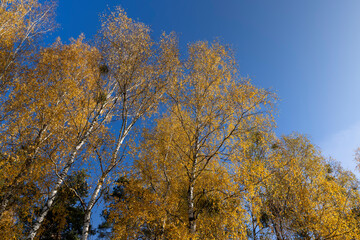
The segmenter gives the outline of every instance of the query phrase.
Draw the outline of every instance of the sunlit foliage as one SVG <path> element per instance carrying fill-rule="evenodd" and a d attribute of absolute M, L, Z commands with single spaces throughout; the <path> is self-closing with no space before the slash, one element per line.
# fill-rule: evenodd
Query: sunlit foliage
<path fill-rule="evenodd" d="M 149 26 L 128 17 L 123 9 L 117 8 L 101 17 L 101 27 L 93 41 L 87 41 L 82 34 L 65 45 L 59 38 L 50 46 L 42 46 L 38 40 L 54 28 L 54 4 L 33 0 L 5 0 L 0 2 L 0 239 L 86 239 L 96 231 L 91 224 L 91 215 L 98 201 L 105 200 L 104 223 L 98 236 L 119 239 L 322 239 L 360 239 L 360 201 L 358 181 L 352 172 L 344 170 L 336 161 L 325 159 L 318 148 L 303 135 L 297 134 L 279 137 L 274 133 L 276 96 L 270 91 L 255 86 L 250 79 L 241 77 L 231 48 L 217 41 L 211 42 L 201 41 L 189 44 L 186 53 L 181 54 L 176 33 L 164 34 L 154 40 Z M 356 159 L 360 159 L 358 149 Z"/>

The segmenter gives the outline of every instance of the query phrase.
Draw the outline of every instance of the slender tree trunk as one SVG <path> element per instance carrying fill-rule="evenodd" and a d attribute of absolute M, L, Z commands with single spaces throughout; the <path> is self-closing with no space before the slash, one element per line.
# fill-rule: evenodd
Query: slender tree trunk
<path fill-rule="evenodd" d="M 71 154 L 62 171 L 58 176 L 58 179 L 46 202 L 44 207 L 41 210 L 40 215 L 33 226 L 27 238 L 28 239 L 33 240 L 46 216 L 52 205 L 59 190 L 71 167 L 74 162 L 77 155 L 79 151 L 85 143 L 88 137 L 92 132 L 97 121 L 102 111 L 102 108 L 101 108 L 94 120 L 90 125 L 89 128 L 81 139 L 76 146 Z"/>
<path fill-rule="evenodd" d="M 196 219 L 194 203 L 194 189 L 196 177 L 195 175 L 196 171 L 197 159 L 197 143 L 195 143 L 193 158 L 193 161 L 191 169 L 188 193 L 188 215 L 189 227 L 189 231 L 191 235 L 195 234 L 196 230 Z"/>
<path fill-rule="evenodd" d="M 196 179 L 196 175 L 198 160 L 198 150 L 199 146 L 198 145 L 199 133 L 198 124 L 196 124 L 196 127 L 194 139 L 194 143 L 192 157 L 192 163 L 189 182 L 188 197 L 188 211 L 189 231 L 192 236 L 196 233 L 196 216 L 194 204 L 194 188 Z M 196 117 L 196 123 L 198 123 L 198 119 Z"/>
<path fill-rule="evenodd" d="M 252 224 L 253 238 L 255 240 L 257 240 L 256 231 L 255 220 L 253 215 L 252 212 L 253 208 L 252 210 L 252 205 L 251 208 L 251 212 Z"/>
<path fill-rule="evenodd" d="M 107 174 L 103 174 L 101 178 L 99 180 L 95 189 L 95 190 L 92 195 L 86 210 L 85 211 L 83 226 L 82 235 L 82 240 L 87 240 L 89 233 L 90 228 L 91 216 L 92 210 L 96 202 L 98 196 L 106 178 Z"/>
<path fill-rule="evenodd" d="M 64 178 L 66 178 L 67 174 L 75 160 L 77 154 L 80 149 L 84 144 L 85 143 L 85 139 L 83 139 L 75 148 L 65 166 L 62 172 L 58 177 L 58 179 L 46 202 L 44 207 L 41 210 L 40 215 L 37 219 L 30 232 L 27 238 L 28 239 L 33 240 L 35 237 L 39 229 L 47 214 L 50 209 L 61 186 L 63 184 Z"/>
<path fill-rule="evenodd" d="M 67 176 L 69 170 L 74 162 L 77 155 L 79 151 L 85 143 L 88 138 L 93 131 L 98 121 L 104 110 L 104 108 L 108 102 L 101 105 L 89 127 L 77 144 L 70 156 L 64 167 L 62 171 L 58 176 L 58 179 L 46 202 L 44 206 L 41 210 L 40 215 L 36 220 L 34 225 L 33 225 L 27 238 L 29 240 L 33 240 L 35 237 L 40 227 L 52 205 L 58 192 L 64 181 Z M 104 117 L 106 119 L 109 113 L 109 110 Z M 115 98 L 115 103 L 117 100 Z"/>
<path fill-rule="evenodd" d="M 81 239 L 83 240 L 88 238 L 90 228 L 91 214 L 92 211 L 89 209 L 88 209 L 85 211 L 84 220 L 82 233 L 82 237 Z"/>
<path fill-rule="evenodd" d="M 91 198 L 85 212 L 83 223 L 82 237 L 80 238 L 83 240 L 87 240 L 89 234 L 91 218 L 91 213 L 94 206 L 97 200 L 98 195 L 99 195 L 106 178 L 111 171 L 118 163 L 117 159 L 120 148 L 122 145 L 126 137 L 130 131 L 134 123 L 132 123 L 120 134 L 116 147 L 112 155 L 111 162 L 111 163 L 102 174 L 91 197 Z"/>
<path fill-rule="evenodd" d="M 272 221 L 274 230 L 276 235 L 276 239 L 279 240 L 283 240 L 282 236 L 281 235 L 281 231 L 278 223 L 273 220 Z"/>
<path fill-rule="evenodd" d="M 194 200 L 194 187 L 192 183 L 191 182 L 189 187 L 188 194 L 188 212 L 189 230 L 190 234 L 195 234 L 196 230 L 196 221 L 195 217 Z"/>

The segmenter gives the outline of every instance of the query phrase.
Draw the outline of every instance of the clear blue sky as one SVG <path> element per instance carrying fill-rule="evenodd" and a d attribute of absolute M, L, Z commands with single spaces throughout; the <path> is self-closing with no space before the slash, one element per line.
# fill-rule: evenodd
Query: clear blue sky
<path fill-rule="evenodd" d="M 59 0 L 57 18 L 60 27 L 50 38 L 60 36 L 65 42 L 71 37 L 76 37 L 83 32 L 88 39 L 92 37 L 99 27 L 98 15 L 110 7 L 120 5 L 126 10 L 129 16 L 151 26 L 155 38 L 163 31 L 176 31 L 180 37 L 180 44 L 184 48 L 188 42 L 194 42 L 198 40 L 213 40 L 219 37 L 223 42 L 231 45 L 235 51 L 242 75 L 251 77 L 256 86 L 273 89 L 279 95 L 277 122 L 279 135 L 294 132 L 307 134 L 315 144 L 321 148 L 326 156 L 332 156 L 341 162 L 347 169 L 354 170 L 353 153 L 360 144 L 360 68 L 360 1 L 356 0 L 248 0 L 130 0 Z M 95 212 L 95 223 L 100 220 Z"/>
<path fill-rule="evenodd" d="M 354 166 L 353 152 L 360 143 L 360 112 L 358 108 L 360 102 L 360 0 L 304 0 L 300 1 L 290 0 L 216 0 L 95 0 L 59 0 L 57 18 L 60 27 L 52 36 L 59 36 L 65 41 L 82 33 L 89 39 L 95 34 L 99 26 L 98 16 L 109 7 L 120 5 L 126 10 L 129 16 L 151 26 L 154 37 L 159 36 L 162 31 L 174 31 L 179 34 L 181 47 L 185 47 L 187 43 L 199 40 L 213 40 L 219 37 L 223 42 L 231 45 L 235 51 L 242 75 L 252 78 L 256 86 L 273 89 L 281 99 L 278 104 L 277 134 L 287 134 L 294 131 L 306 134 L 323 150 L 326 156 L 333 156 L 351 170 Z"/>

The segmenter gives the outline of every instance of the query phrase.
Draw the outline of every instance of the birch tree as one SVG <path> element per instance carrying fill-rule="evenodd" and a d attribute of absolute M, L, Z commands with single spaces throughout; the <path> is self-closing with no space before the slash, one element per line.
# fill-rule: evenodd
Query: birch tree
<path fill-rule="evenodd" d="M 20 189 L 26 190 L 26 184 L 35 184 L 48 190 L 47 196 L 41 195 L 42 191 L 37 191 L 40 195 L 36 199 L 36 205 L 42 206 L 40 211 L 30 232 L 30 238 L 34 237 L 51 206 L 59 189 L 90 134 L 101 129 L 101 124 L 106 118 L 108 111 L 107 107 L 109 102 L 106 95 L 107 86 L 100 80 L 99 55 L 97 50 L 83 43 L 83 36 L 69 45 L 63 45 L 59 40 L 51 47 L 41 50 L 38 55 L 34 56 L 34 66 L 19 74 L 19 81 L 14 84 L 6 106 L 13 116 L 3 123 L 2 164 L 2 178 L 6 183 L 2 188 L 2 211 L 7 210 L 11 201 L 18 196 L 27 196 L 21 194 Z M 29 214 L 34 216 L 34 205 L 29 208 Z"/>
<path fill-rule="evenodd" d="M 358 217 L 355 212 L 358 207 L 359 198 L 358 183 L 353 174 L 342 169 L 338 163 L 325 161 L 320 152 L 304 136 L 296 135 L 282 137 L 274 150 L 280 157 L 273 165 L 274 174 L 270 176 L 269 181 L 263 183 L 264 195 L 264 203 L 263 208 L 266 218 L 274 236 L 277 240 L 290 238 L 301 239 L 357 239 L 359 235 Z"/>
<path fill-rule="evenodd" d="M 189 57 L 183 64 L 182 75 L 168 92 L 168 110 L 156 123 L 155 129 L 144 135 L 144 142 L 140 145 L 138 159 L 135 164 L 133 177 L 125 185 L 126 199 L 114 202 L 111 206 L 111 213 L 114 224 L 114 238 L 145 239 L 200 239 L 213 238 L 218 239 L 241 238 L 247 235 L 242 221 L 244 211 L 239 203 L 239 198 L 233 197 L 237 190 L 231 178 L 231 155 L 244 134 L 257 130 L 264 131 L 271 129 L 272 121 L 270 113 L 273 96 L 270 92 L 254 87 L 248 79 L 238 79 L 234 60 L 227 48 L 217 43 L 198 42 L 189 46 Z"/>
<path fill-rule="evenodd" d="M 19 100 L 14 102 L 15 90 L 20 84 L 27 84 L 23 77 L 28 70 L 32 67 L 34 62 L 31 56 L 36 55 L 39 49 L 39 45 L 34 43 L 42 36 L 53 28 L 53 24 L 52 19 L 54 8 L 53 4 L 41 4 L 37 1 L 28 1 L 6 0 L 0 2 L 0 117 L 0 190 L 0 219 L 1 237 L 9 238 L 17 231 L 14 225 L 16 222 L 16 215 L 13 202 L 14 198 L 14 190 L 19 187 L 18 181 L 24 174 L 18 172 L 22 169 L 20 162 L 23 163 L 23 157 L 28 151 L 32 152 L 36 151 L 36 147 L 44 136 L 43 127 L 39 127 L 39 131 L 30 133 L 33 129 L 26 134 L 22 131 L 15 132 L 25 126 L 26 120 L 17 118 L 25 108 L 19 108 Z M 22 97 L 23 105 L 30 103 L 28 98 Z M 26 109 L 27 114 L 31 113 L 36 114 L 33 110 Z M 14 126 L 14 119 L 18 119 L 16 128 Z"/>
<path fill-rule="evenodd" d="M 99 47 L 102 53 L 103 65 L 107 72 L 107 80 L 115 85 L 111 96 L 114 100 L 113 108 L 111 114 L 117 129 L 115 138 L 104 141 L 107 147 L 101 149 L 101 145 L 95 144 L 93 149 L 97 154 L 97 158 L 100 171 L 99 176 L 92 176 L 95 182 L 88 202 L 85 209 L 84 225 L 82 239 L 87 239 L 91 217 L 91 212 L 99 198 L 106 182 L 114 168 L 116 168 L 123 158 L 123 154 L 126 149 L 126 140 L 137 122 L 142 118 L 151 116 L 155 111 L 163 95 L 177 74 L 177 68 L 179 64 L 178 55 L 177 42 L 174 34 L 167 35 L 163 34 L 159 42 L 152 40 L 150 36 L 150 29 L 142 23 L 133 20 L 127 17 L 125 12 L 120 7 L 113 12 L 102 17 L 102 26 L 99 36 Z"/>
<path fill-rule="evenodd" d="M 1 112 L 0 122 L 10 115 L 8 112 L 4 112 L 3 106 L 14 82 L 16 82 L 17 73 L 25 66 L 23 65 L 27 63 L 28 57 L 39 49 L 39 44 L 34 44 L 37 39 L 53 29 L 54 25 L 52 20 L 54 11 L 54 4 L 41 4 L 36 0 L 28 0 L 24 1 L 18 0 L 3 0 L 0 4 L 0 97 L 0 114 Z"/>
<path fill-rule="evenodd" d="M 35 98 L 40 101 L 44 101 L 44 106 L 37 102 L 35 105 L 40 113 L 46 109 L 45 114 L 49 114 L 47 120 L 54 131 L 48 133 L 58 139 L 49 139 L 50 143 L 55 145 L 56 149 L 51 149 L 51 155 L 47 152 L 46 158 L 52 167 L 52 181 L 47 181 L 50 185 L 48 194 L 34 223 L 29 234 L 28 238 L 33 239 L 51 207 L 58 192 L 74 163 L 79 157 L 86 158 L 89 152 L 84 150 L 87 148 L 86 144 L 90 136 L 97 134 L 104 130 L 104 123 L 109 115 L 115 100 L 110 97 L 112 89 L 112 85 L 105 82 L 101 79 L 100 60 L 99 50 L 84 43 L 82 35 L 80 38 L 69 45 L 64 45 L 59 42 L 55 43 L 52 48 L 45 49 L 42 53 L 39 69 L 40 73 L 36 73 L 45 78 L 37 77 L 37 81 L 34 86 L 40 86 L 44 85 L 44 96 Z"/>

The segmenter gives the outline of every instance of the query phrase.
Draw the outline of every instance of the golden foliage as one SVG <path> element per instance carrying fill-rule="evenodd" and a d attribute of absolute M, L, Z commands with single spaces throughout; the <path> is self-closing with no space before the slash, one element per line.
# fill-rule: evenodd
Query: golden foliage
<path fill-rule="evenodd" d="M 147 238 L 176 239 L 236 239 L 245 238 L 244 211 L 241 206 L 236 183 L 232 180 L 231 156 L 235 149 L 242 145 L 243 136 L 254 131 L 268 131 L 272 124 L 272 118 L 265 106 L 273 101 L 271 94 L 266 91 L 252 86 L 249 80 L 238 80 L 234 60 L 227 49 L 218 43 L 211 44 L 199 42 L 189 47 L 189 59 L 183 64 L 182 75 L 168 92 L 168 112 L 158 119 L 154 131 L 144 135 L 144 142 L 138 147 L 139 155 L 134 166 L 134 175 L 123 185 L 125 196 L 112 204 L 110 214 L 114 223 L 114 238 L 135 239 L 141 237 Z"/>
<path fill-rule="evenodd" d="M 65 180 L 74 168 L 85 169 L 93 167 L 89 172 L 92 187 L 88 198 L 81 196 L 73 188 L 71 197 L 77 197 L 84 210 L 83 239 L 87 239 L 92 209 L 108 185 L 115 185 L 114 195 L 110 196 L 107 211 L 108 221 L 112 222 L 112 238 L 118 239 L 360 239 L 360 219 L 358 182 L 354 175 L 335 162 L 325 160 L 318 149 L 304 136 L 297 134 L 277 138 L 273 132 L 275 94 L 253 85 L 250 79 L 240 77 L 234 57 L 230 49 L 216 41 L 212 43 L 201 41 L 189 45 L 187 58 L 180 58 L 176 35 L 163 33 L 158 41 L 152 40 L 149 27 L 128 17 L 122 8 L 102 16 L 101 27 L 96 40 L 96 47 L 86 43 L 82 35 L 67 45 L 58 40 L 52 46 L 41 48 L 36 39 L 53 28 L 53 5 L 41 3 L 35 0 L 5 0 L 0 2 L 0 239 L 24 238 L 30 228 L 30 240 L 47 229 L 40 227 L 59 192 L 67 191 Z M 113 184 L 111 178 L 123 159 L 123 151 L 133 161 L 129 172 L 121 171 L 119 180 Z M 60 229 L 65 228 L 65 218 L 60 215 L 67 205 L 57 198 L 59 208 L 52 211 Z M 133 130 L 142 121 L 147 124 L 139 138 Z M 127 144 L 132 144 L 131 151 L 127 151 Z"/>

